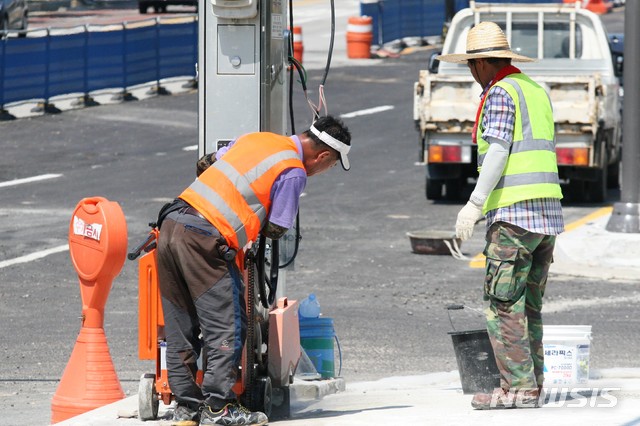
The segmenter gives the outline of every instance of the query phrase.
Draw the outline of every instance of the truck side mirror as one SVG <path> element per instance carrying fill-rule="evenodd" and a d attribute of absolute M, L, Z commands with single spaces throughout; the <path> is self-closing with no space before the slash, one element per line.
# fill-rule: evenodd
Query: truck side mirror
<path fill-rule="evenodd" d="M 436 57 L 442 53 L 440 52 L 436 52 L 432 53 L 429 59 L 428 70 L 430 73 L 434 74 L 438 73 L 439 63 L 440 62 Z"/>

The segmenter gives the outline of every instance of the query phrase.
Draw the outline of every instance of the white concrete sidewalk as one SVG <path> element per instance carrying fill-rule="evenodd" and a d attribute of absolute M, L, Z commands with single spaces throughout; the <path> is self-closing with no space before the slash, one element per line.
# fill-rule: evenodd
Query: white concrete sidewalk
<path fill-rule="evenodd" d="M 349 426 L 378 424 L 445 425 L 499 425 L 529 424 L 534 421 L 538 424 L 557 425 L 640 425 L 640 369 L 610 369 L 592 372 L 589 383 L 573 387 L 547 388 L 548 401 L 541 409 L 528 409 L 480 411 L 472 409 L 470 403 L 472 396 L 463 394 L 457 371 L 413 376 L 385 378 L 377 381 L 348 384 L 344 392 L 326 395 L 317 400 L 293 400 L 292 405 L 292 419 L 273 421 L 270 425 L 305 426 Z M 61 426 L 154 425 L 171 425 L 169 419 L 143 422 L 134 417 L 137 406 L 136 395 L 57 424 Z M 168 408 L 161 405 L 160 416 L 171 416 Z"/>
<path fill-rule="evenodd" d="M 622 279 L 640 282 L 640 233 L 620 233 L 607 231 L 606 226 L 611 216 L 611 208 L 603 208 L 586 217 L 575 227 L 558 236 L 554 254 L 554 263 L 551 268 L 551 273 L 556 273 L 574 276 L 589 277 L 605 279 Z"/>

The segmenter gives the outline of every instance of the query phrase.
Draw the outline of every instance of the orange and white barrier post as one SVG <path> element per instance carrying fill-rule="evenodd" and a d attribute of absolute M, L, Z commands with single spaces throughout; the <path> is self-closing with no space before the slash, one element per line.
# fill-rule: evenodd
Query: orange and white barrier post
<path fill-rule="evenodd" d="M 120 272 L 126 258 L 127 240 L 127 230 L 125 217 L 118 203 L 109 201 L 101 196 L 82 199 L 74 211 L 69 230 L 69 248 L 71 259 L 79 277 L 82 302 L 82 320 L 81 329 L 71 356 L 52 400 L 52 413 L 51 422 L 56 423 L 124 398 L 125 396 L 119 381 L 110 355 L 104 330 L 104 310 L 113 280 Z"/>
<path fill-rule="evenodd" d="M 347 54 L 348 58 L 371 58 L 371 47 L 373 36 L 372 17 L 366 16 L 362 16 L 358 17 L 350 17 L 348 21 L 346 38 L 347 40 Z"/>
<path fill-rule="evenodd" d="M 293 56 L 301 65 L 303 61 L 303 54 L 304 50 L 302 32 L 302 28 L 298 26 L 293 26 Z"/>

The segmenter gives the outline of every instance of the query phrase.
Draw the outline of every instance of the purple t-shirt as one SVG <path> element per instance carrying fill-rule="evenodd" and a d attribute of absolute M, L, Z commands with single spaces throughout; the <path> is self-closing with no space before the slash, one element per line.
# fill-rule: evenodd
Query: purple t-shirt
<path fill-rule="evenodd" d="M 299 206 L 299 199 L 306 185 L 307 177 L 305 170 L 300 168 L 291 168 L 283 171 L 276 179 L 271 191 L 271 210 L 268 219 L 271 223 L 289 229 L 293 226 Z M 235 143 L 235 139 L 226 146 L 218 150 L 216 154 L 216 160 L 221 158 L 231 147 Z M 295 143 L 301 161 L 303 160 L 302 147 L 299 138 L 295 135 L 290 137 Z"/>

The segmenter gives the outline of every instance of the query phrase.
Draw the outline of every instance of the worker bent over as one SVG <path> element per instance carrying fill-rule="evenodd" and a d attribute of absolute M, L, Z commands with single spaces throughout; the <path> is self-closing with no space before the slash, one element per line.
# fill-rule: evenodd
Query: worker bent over
<path fill-rule="evenodd" d="M 320 118 L 304 133 L 290 137 L 264 132 L 243 135 L 213 155 L 207 155 L 198 162 L 199 176 L 178 198 L 161 212 L 158 251 L 158 273 L 164 314 L 167 349 L 166 355 L 169 383 L 177 402 L 174 421 L 199 421 L 201 425 L 223 424 L 228 425 L 266 424 L 268 420 L 264 413 L 250 411 L 240 405 L 232 389 L 237 380 L 247 323 L 243 281 L 234 257 L 257 240 L 260 233 L 271 239 L 278 239 L 293 225 L 298 209 L 299 198 L 306 184 L 307 177 L 324 172 L 340 161 L 345 170 L 349 169 L 350 132 L 340 121 L 330 116 Z M 196 383 L 197 359 L 204 348 L 206 355 L 206 367 L 201 387 Z"/>

